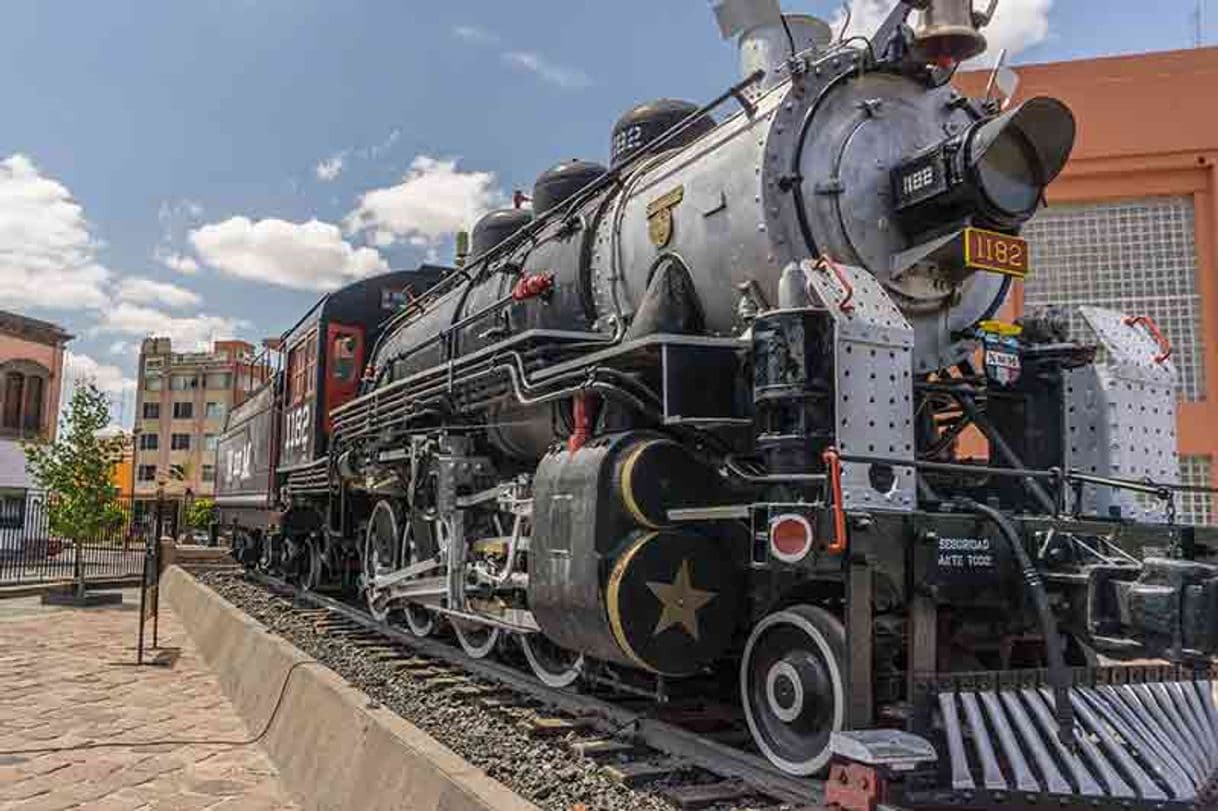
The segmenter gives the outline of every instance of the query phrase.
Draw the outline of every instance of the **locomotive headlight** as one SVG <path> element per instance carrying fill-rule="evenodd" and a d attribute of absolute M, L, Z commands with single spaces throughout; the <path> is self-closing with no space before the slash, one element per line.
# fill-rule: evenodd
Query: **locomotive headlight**
<path fill-rule="evenodd" d="M 1016 229 L 1030 218 L 1035 211 L 1047 185 L 1060 173 L 1070 155 L 1075 135 L 1075 122 L 1071 110 L 1058 100 L 1039 96 L 1000 116 L 978 122 L 965 131 L 907 159 L 892 172 L 897 214 L 909 236 L 956 227 L 964 220 L 998 229 Z"/>

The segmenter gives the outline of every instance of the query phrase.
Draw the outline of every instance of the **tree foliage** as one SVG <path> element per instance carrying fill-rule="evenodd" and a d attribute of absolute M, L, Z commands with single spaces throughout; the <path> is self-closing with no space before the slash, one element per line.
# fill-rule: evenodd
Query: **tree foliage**
<path fill-rule="evenodd" d="M 109 424 L 110 402 L 93 382 L 77 382 L 58 437 L 51 443 L 24 443 L 28 472 L 40 487 L 48 491 L 48 507 L 50 530 L 56 536 L 77 542 L 106 537 L 121 527 L 125 516 L 118 499 L 118 489 L 112 478 L 112 470 L 121 455 L 124 441 L 122 437 L 105 437 L 97 434 Z"/>
<path fill-rule="evenodd" d="M 191 529 L 204 530 L 208 528 L 213 518 L 214 510 L 214 502 L 207 498 L 198 498 L 191 502 L 186 513 L 186 523 Z"/>

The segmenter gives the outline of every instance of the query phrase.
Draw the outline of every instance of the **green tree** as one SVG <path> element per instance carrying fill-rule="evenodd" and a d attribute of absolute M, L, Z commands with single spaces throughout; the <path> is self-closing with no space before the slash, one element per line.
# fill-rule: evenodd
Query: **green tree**
<path fill-rule="evenodd" d="M 190 528 L 198 530 L 206 530 L 212 521 L 214 510 L 214 502 L 207 498 L 197 498 L 190 503 L 186 513 L 186 523 Z"/>
<path fill-rule="evenodd" d="M 28 471 L 38 485 L 48 491 L 49 528 L 53 534 L 76 543 L 107 537 L 123 519 L 123 512 L 118 500 L 118 489 L 113 480 L 112 471 L 122 452 L 124 441 L 121 436 L 107 437 L 97 434 L 109 424 L 110 406 L 108 398 L 91 382 L 83 381 L 76 384 L 57 439 L 49 443 L 23 443 Z"/>

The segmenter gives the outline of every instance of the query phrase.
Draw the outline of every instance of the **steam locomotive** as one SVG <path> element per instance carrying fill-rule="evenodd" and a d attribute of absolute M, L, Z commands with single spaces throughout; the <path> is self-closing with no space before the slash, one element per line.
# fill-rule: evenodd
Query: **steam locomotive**
<path fill-rule="evenodd" d="M 960 95 L 949 82 L 958 63 L 984 50 L 984 15 L 965 0 L 901 1 L 872 37 L 834 40 L 825 23 L 762 3 L 728 0 L 715 6 L 722 33 L 739 41 L 742 78 L 705 106 L 663 99 L 630 109 L 613 128 L 609 166 L 567 160 L 539 176 L 526 206 L 487 213 L 454 263 L 366 279 L 329 295 L 283 338 L 287 367 L 232 415 L 218 446 L 221 525 L 244 562 L 287 573 L 307 589 L 339 584 L 361 593 L 373 615 L 427 636 L 447 626 L 472 658 L 516 647 L 546 685 L 606 684 L 663 699 L 712 677 L 733 681 L 756 748 L 791 775 L 820 775 L 833 760 L 843 785 L 859 774 L 908 806 L 1034 807 L 1043 801 L 1186 807 L 1205 791 L 1218 759 L 1218 720 L 1209 665 L 1218 646 L 1218 575 L 1212 534 L 1176 523 L 1175 372 L 1165 340 L 1148 317 L 1083 307 L 1089 340 L 1069 341 L 1063 312 L 1031 313 L 1014 326 L 994 320 L 1014 283 L 1030 271 L 1029 247 L 1018 234 L 1071 154 L 1076 122 L 1061 101 L 1036 97 L 1018 106 Z M 989 458 L 964 460 L 960 444 L 979 436 Z"/>

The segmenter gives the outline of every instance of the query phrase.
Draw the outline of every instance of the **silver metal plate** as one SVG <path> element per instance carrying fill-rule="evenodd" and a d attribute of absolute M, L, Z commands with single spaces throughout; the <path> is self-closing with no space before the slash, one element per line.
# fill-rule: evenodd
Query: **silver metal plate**
<path fill-rule="evenodd" d="M 1161 351 L 1153 338 L 1141 326 L 1126 324 L 1126 315 L 1114 310 L 1086 306 L 1078 309 L 1100 350 L 1095 364 L 1070 371 L 1066 379 L 1066 467 L 1097 475 L 1131 479 L 1148 479 L 1163 483 L 1179 482 L 1176 430 L 1176 369 L 1170 360 L 1155 362 Z M 1108 516 L 1119 511 L 1120 517 L 1158 523 L 1167 520 L 1163 503 L 1125 490 L 1090 486 L 1084 488 L 1081 508 L 1082 514 Z"/>
<path fill-rule="evenodd" d="M 861 268 L 838 265 L 851 289 L 847 303 L 847 290 L 831 270 L 817 270 L 807 263 L 803 264 L 813 296 L 828 309 L 835 322 L 836 426 L 836 446 L 843 455 L 872 455 L 914 461 L 914 445 L 912 383 L 914 330 L 873 275 Z M 911 512 L 916 506 L 914 468 L 892 467 L 892 488 L 882 491 L 873 487 L 870 464 L 843 463 L 843 499 L 846 509 L 866 508 Z"/>

